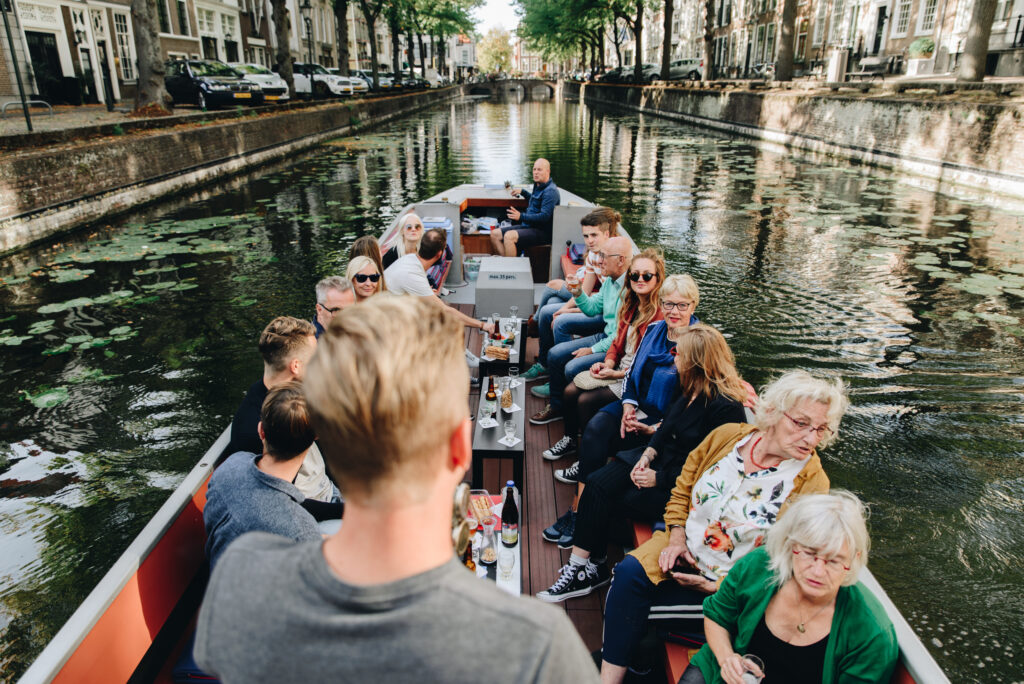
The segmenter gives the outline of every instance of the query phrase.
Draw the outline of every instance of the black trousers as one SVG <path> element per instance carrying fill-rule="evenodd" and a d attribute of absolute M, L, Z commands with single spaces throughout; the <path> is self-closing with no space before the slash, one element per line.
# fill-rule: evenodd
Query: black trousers
<path fill-rule="evenodd" d="M 579 481 L 589 484 L 590 475 L 605 465 L 616 453 L 645 445 L 650 441 L 650 436 L 627 432 L 625 438 L 620 437 L 621 414 L 616 415 L 605 411 L 598 411 L 586 425 L 580 444 L 579 452 Z"/>
<path fill-rule="evenodd" d="M 598 411 L 606 405 L 617 400 L 615 395 L 608 387 L 603 387 L 592 390 L 582 390 L 571 381 L 566 386 L 563 396 L 563 413 L 565 429 L 565 434 L 575 439 Z"/>
<path fill-rule="evenodd" d="M 607 547 L 609 525 L 614 515 L 635 520 L 655 522 L 662 519 L 671 493 L 655 487 L 638 489 L 630 478 L 632 466 L 618 459 L 614 459 L 590 475 L 578 505 L 573 544 L 599 557 L 604 556 Z"/>

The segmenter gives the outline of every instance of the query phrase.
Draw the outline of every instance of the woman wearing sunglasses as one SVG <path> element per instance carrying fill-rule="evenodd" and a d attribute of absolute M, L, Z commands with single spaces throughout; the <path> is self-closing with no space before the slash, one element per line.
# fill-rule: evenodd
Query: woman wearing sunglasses
<path fill-rule="evenodd" d="M 714 594 L 739 560 L 765 543 L 765 535 L 798 496 L 828 492 L 829 482 L 816 449 L 833 443 L 849 401 L 842 381 L 818 379 L 803 371 L 790 371 L 765 388 L 755 408 L 755 424 L 729 423 L 714 430 L 688 455 L 663 513 L 667 531 L 658 531 L 617 565 L 606 601 L 602 675 L 604 684 L 621 682 L 634 651 L 646 633 L 648 619 L 656 621 L 697 642 L 704 641 L 704 618 L 701 607 L 708 595 Z M 815 617 L 809 612 L 801 622 L 807 630 Z"/>
<path fill-rule="evenodd" d="M 416 254 L 424 232 L 424 227 L 421 219 L 416 213 L 408 213 L 399 220 L 399 229 L 398 234 L 392 243 L 382 256 L 383 269 L 386 269 L 399 258 L 407 254 Z"/>
<path fill-rule="evenodd" d="M 377 266 L 371 258 L 364 256 L 357 256 L 350 261 L 345 275 L 352 283 L 357 303 L 362 301 L 380 292 L 386 291 L 384 280 Z"/>
<path fill-rule="evenodd" d="M 857 580 L 860 569 L 866 566 L 870 543 L 863 504 L 849 492 L 802 496 L 767 534 L 766 544 L 737 561 L 717 592 L 704 602 L 706 644 L 693 659 L 678 684 L 743 683 L 745 670 L 765 677 L 765 682 L 889 682 L 898 659 L 898 645 L 894 628 L 880 603 Z M 742 654 L 756 654 L 762 663 L 756 670 Z"/>

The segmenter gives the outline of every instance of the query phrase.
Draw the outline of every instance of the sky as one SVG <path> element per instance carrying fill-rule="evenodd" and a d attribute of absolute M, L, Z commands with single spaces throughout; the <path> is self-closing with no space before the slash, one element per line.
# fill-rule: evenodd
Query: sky
<path fill-rule="evenodd" d="M 484 6 L 475 11 L 477 22 L 477 30 L 482 34 L 492 27 L 496 26 L 510 31 L 518 25 L 518 18 L 515 14 L 511 0 L 485 0 Z"/>

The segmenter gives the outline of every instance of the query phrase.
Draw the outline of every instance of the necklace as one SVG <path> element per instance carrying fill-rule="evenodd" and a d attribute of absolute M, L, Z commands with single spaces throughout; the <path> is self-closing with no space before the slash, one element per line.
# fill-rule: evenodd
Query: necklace
<path fill-rule="evenodd" d="M 768 469 L 768 466 L 765 466 L 757 462 L 754 455 L 757 446 L 763 438 L 763 435 L 758 437 L 752 445 L 750 451 L 750 459 L 753 465 L 758 468 L 762 470 Z"/>
<path fill-rule="evenodd" d="M 806 632 L 806 624 L 812 621 L 826 609 L 832 605 L 831 600 L 830 602 L 821 607 L 818 611 L 813 614 L 809 619 L 801 621 L 797 626 L 797 630 L 802 634 Z M 800 617 L 803 618 L 802 611 L 798 608 L 798 612 L 800 613 Z"/>

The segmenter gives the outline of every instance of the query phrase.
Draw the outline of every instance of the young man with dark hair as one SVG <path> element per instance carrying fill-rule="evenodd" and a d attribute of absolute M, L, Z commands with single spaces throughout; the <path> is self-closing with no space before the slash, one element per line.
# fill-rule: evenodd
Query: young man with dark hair
<path fill-rule="evenodd" d="M 240 535 L 253 531 L 271 532 L 297 541 L 321 539 L 316 520 L 301 505 L 305 497 L 292 483 L 307 452 L 313 444 L 314 436 L 301 386 L 298 382 L 289 382 L 270 390 L 263 404 L 257 430 L 262 443 L 262 454 L 242 451 L 232 455 L 213 472 L 208 488 L 204 519 L 207 535 L 206 553 L 212 567 L 229 544 Z"/>
<path fill-rule="evenodd" d="M 219 561 L 210 581 L 198 621 L 196 657 L 202 667 L 226 683 L 343 680 L 354 682 L 525 682 L 548 683 L 599 681 L 594 663 L 566 614 L 527 597 L 512 597 L 466 570 L 453 553 L 452 526 L 453 495 L 471 461 L 471 424 L 467 411 L 468 374 L 463 358 L 464 333 L 457 321 L 442 308 L 411 297 L 373 297 L 336 317 L 324 334 L 304 386 L 313 428 L 324 443 L 324 454 L 346 498 L 345 524 L 325 541 L 296 542 L 260 533 L 239 538 Z M 501 660 L 482 677 L 477 654 L 491 653 L 500 643 Z"/>

